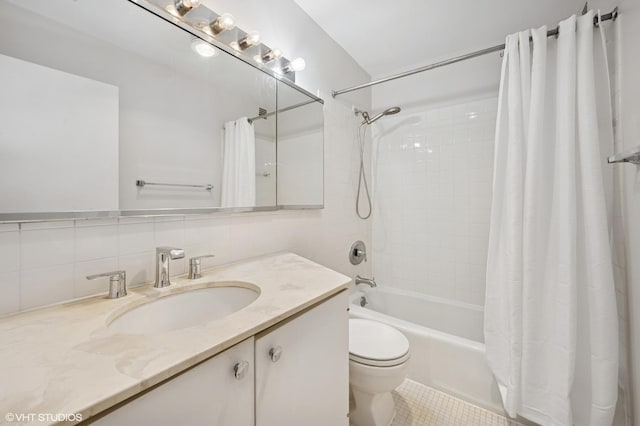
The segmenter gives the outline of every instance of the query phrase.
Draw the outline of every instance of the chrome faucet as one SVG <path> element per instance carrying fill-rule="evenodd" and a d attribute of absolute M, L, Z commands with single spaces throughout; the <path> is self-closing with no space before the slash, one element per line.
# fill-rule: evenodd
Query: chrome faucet
<path fill-rule="evenodd" d="M 183 259 L 185 255 L 184 249 L 169 247 L 158 247 L 156 250 L 156 279 L 154 285 L 155 288 L 162 288 L 171 285 L 169 269 L 169 260 Z"/>
<path fill-rule="evenodd" d="M 377 287 L 377 285 L 375 281 L 375 278 L 368 279 L 360 276 L 361 275 L 357 275 L 355 279 L 355 285 L 364 284 L 368 285 L 373 288 L 373 287 Z"/>

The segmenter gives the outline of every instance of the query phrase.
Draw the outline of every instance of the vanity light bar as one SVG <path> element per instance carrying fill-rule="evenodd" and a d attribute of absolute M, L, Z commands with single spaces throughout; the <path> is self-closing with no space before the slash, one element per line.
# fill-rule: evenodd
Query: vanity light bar
<path fill-rule="evenodd" d="M 267 66 L 273 71 L 295 82 L 295 73 L 304 69 L 305 64 L 302 58 L 291 60 L 284 57 L 282 51 L 276 48 L 271 48 L 262 43 L 260 35 L 257 31 L 246 32 L 237 27 L 235 17 L 228 13 L 218 14 L 202 4 L 200 0 L 144 0 L 148 3 L 167 12 L 177 19 L 209 37 L 214 37 L 217 41 L 231 48 L 237 54 L 244 54 L 260 65 Z M 194 40 L 191 47 L 201 54 L 200 50 Z M 205 36 L 202 41 L 207 44 Z"/>

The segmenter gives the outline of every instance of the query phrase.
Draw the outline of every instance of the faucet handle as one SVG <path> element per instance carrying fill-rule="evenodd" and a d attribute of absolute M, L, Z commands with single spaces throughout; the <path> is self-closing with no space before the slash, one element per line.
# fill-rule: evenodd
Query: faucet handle
<path fill-rule="evenodd" d="M 193 263 L 200 263 L 201 259 L 206 258 L 212 258 L 216 256 L 212 254 L 207 254 L 205 255 L 195 256 L 190 258 L 190 264 Z"/>
<path fill-rule="evenodd" d="M 189 272 L 188 279 L 196 279 L 201 278 L 201 259 L 214 257 L 216 255 L 208 254 L 206 255 L 197 256 L 189 258 Z"/>
<path fill-rule="evenodd" d="M 361 257 L 363 258 L 366 263 L 367 261 L 367 256 L 366 251 L 360 249 L 356 249 L 355 252 L 355 257 Z"/>
<path fill-rule="evenodd" d="M 364 259 L 365 263 L 367 260 L 367 256 L 366 247 L 364 241 L 359 240 L 354 242 L 351 247 L 349 253 L 349 257 L 351 264 L 356 265 L 360 264 Z"/>
<path fill-rule="evenodd" d="M 162 247 L 157 247 L 156 250 L 156 254 L 165 254 L 169 256 L 171 260 L 175 260 L 184 258 L 186 252 L 182 249 L 173 247 L 168 247 L 164 246 Z"/>
<path fill-rule="evenodd" d="M 106 272 L 88 276 L 85 278 L 88 280 L 94 280 L 99 278 L 108 277 L 110 278 L 109 292 L 108 297 L 112 299 L 123 297 L 127 295 L 126 282 L 126 270 L 115 270 L 117 271 Z"/>

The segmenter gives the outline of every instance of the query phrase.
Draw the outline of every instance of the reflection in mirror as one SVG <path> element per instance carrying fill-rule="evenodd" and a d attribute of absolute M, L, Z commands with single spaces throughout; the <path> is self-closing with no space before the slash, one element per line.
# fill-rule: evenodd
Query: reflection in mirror
<path fill-rule="evenodd" d="M 118 210 L 118 114 L 119 92 L 115 86 L 0 54 L 0 80 L 4 89 L 0 101 L 0 185 L 0 213 L 84 210 Z"/>
<path fill-rule="evenodd" d="M 240 61 L 128 1 L 82 0 L 3 0 L 0 4 L 0 46 L 2 77 L 19 80 L 0 104 L 0 113 L 11 109 L 14 119 L 8 133 L 0 130 L 0 182 L 9 182 L 8 186 L 0 186 L 3 211 L 106 210 L 274 206 L 276 202 L 275 161 L 275 120 L 247 120 L 259 114 L 260 109 L 275 111 L 275 78 Z"/>
<path fill-rule="evenodd" d="M 278 86 L 277 166 L 277 203 L 281 206 L 310 207 L 323 205 L 323 103 L 279 81 Z"/>
<path fill-rule="evenodd" d="M 256 202 L 257 206 L 272 205 L 276 205 L 276 121 L 275 114 L 270 114 L 264 107 L 252 119 L 255 130 L 256 150 L 256 165 L 255 169 L 256 189 Z M 271 111 L 275 111 L 274 107 Z"/>

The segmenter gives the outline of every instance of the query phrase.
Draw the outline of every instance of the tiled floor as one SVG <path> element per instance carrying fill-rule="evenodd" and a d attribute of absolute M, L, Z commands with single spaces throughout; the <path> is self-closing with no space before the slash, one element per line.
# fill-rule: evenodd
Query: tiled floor
<path fill-rule="evenodd" d="M 471 404 L 439 391 L 416 382 L 407 379 L 392 394 L 396 407 L 396 416 L 391 426 L 521 426 L 521 424 L 510 420 L 505 417 Z"/>

